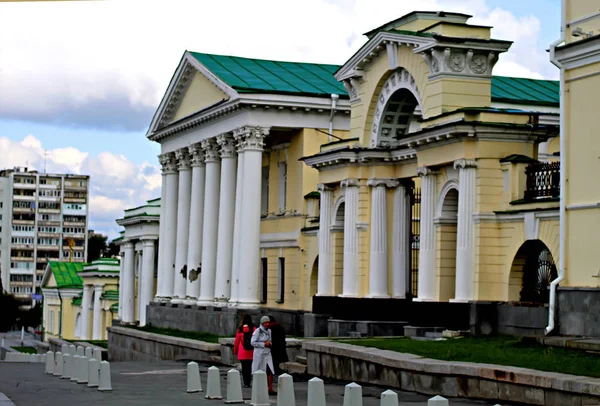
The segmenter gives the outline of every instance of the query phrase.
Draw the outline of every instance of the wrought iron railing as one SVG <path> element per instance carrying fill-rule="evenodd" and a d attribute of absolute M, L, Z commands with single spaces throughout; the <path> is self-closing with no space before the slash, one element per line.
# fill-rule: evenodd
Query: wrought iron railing
<path fill-rule="evenodd" d="M 530 164 L 526 169 L 527 178 L 526 183 L 525 200 L 533 200 L 543 198 L 554 198 L 560 196 L 560 162 L 536 162 Z"/>

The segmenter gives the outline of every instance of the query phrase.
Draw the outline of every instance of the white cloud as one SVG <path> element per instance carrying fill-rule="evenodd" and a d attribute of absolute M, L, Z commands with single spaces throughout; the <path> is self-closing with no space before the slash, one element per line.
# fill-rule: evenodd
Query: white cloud
<path fill-rule="evenodd" d="M 153 113 L 184 50 L 287 60 L 344 63 L 365 41 L 362 33 L 414 9 L 416 2 L 392 0 L 307 0 L 296 2 L 273 0 L 250 1 L 238 0 L 211 2 L 188 0 L 155 1 L 139 0 L 114 0 L 95 2 L 21 2 L 0 4 L 0 96 L 0 117 L 5 117 L 95 128 L 122 128 L 139 131 L 146 129 Z M 509 75 L 556 76 L 544 51 L 546 44 L 539 44 L 540 22 L 535 16 L 517 17 L 502 8 L 489 9 L 484 0 L 419 0 L 418 9 L 458 11 L 476 15 L 472 22 L 494 25 L 494 37 L 516 41 L 511 52 L 503 55 L 497 67 L 499 72 Z M 78 163 L 69 161 L 64 164 L 76 167 Z"/>
<path fill-rule="evenodd" d="M 139 165 L 134 164 L 123 155 L 117 155 L 107 152 L 92 154 L 70 147 L 44 150 L 42 143 L 32 135 L 27 135 L 21 142 L 12 140 L 0 135 L 0 151 L 10 151 L 0 155 L 0 168 L 12 168 L 16 166 L 26 166 L 30 169 L 43 171 L 45 165 L 47 173 L 68 173 L 85 174 L 90 176 L 89 228 L 109 235 L 110 239 L 117 236 L 119 228 L 114 220 L 123 216 L 123 210 L 143 204 L 146 200 L 160 196 L 161 177 L 159 168 L 146 162 Z"/>

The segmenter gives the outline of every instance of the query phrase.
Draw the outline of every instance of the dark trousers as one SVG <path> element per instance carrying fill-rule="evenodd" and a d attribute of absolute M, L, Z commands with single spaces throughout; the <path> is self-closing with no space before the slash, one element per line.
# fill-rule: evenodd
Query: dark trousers
<path fill-rule="evenodd" d="M 252 374 L 252 364 L 253 360 L 241 360 L 242 372 L 243 381 L 245 386 L 250 386 L 251 382 Z"/>

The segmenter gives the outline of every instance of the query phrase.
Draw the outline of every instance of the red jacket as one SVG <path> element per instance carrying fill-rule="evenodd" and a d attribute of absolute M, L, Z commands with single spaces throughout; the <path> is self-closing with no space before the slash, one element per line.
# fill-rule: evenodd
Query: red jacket
<path fill-rule="evenodd" d="M 253 360 L 253 355 L 254 349 L 248 350 L 244 349 L 243 345 L 244 333 L 249 332 L 249 328 L 248 324 L 243 326 L 243 331 L 237 330 L 234 343 L 233 349 L 233 353 L 237 356 L 238 360 Z M 253 333 L 256 329 L 255 327 Z"/>

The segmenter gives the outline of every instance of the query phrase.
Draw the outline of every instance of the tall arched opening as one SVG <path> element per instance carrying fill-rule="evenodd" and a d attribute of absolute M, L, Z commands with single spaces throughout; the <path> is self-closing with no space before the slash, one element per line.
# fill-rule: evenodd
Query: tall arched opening
<path fill-rule="evenodd" d="M 440 209 L 439 217 L 437 219 L 436 240 L 437 252 L 436 265 L 439 283 L 439 300 L 446 301 L 455 298 L 456 278 L 456 262 L 457 240 L 458 200 L 459 196 L 457 188 L 453 185 L 445 191 Z"/>
<path fill-rule="evenodd" d="M 543 305 L 549 303 L 550 283 L 557 278 L 557 268 L 550 250 L 541 240 L 528 240 L 520 247 L 515 256 L 512 263 L 509 280 L 509 288 L 508 297 L 509 301 L 516 301 L 532 303 Z"/>

